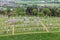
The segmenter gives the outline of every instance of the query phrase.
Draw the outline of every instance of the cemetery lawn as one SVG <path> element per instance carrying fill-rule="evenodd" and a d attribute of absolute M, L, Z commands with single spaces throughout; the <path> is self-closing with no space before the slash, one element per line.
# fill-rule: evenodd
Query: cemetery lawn
<path fill-rule="evenodd" d="M 19 21 L 14 23 L 15 30 L 14 31 L 15 31 L 15 35 L 16 33 L 26 33 L 26 32 L 41 32 L 42 33 L 47 31 L 44 29 L 44 27 L 41 25 L 41 23 L 38 21 L 41 20 L 44 25 L 46 25 L 47 28 L 48 28 L 49 32 L 60 32 L 60 17 L 39 17 L 38 20 L 36 20 L 38 18 L 33 16 L 29 16 L 28 18 L 27 16 L 19 16 L 19 17 L 15 17 L 16 21 Z M 0 16 L 0 36 L 1 34 L 6 34 L 6 21 L 10 20 L 6 16 L 3 17 L 3 16 Z M 8 25 L 9 28 L 9 33 L 8 34 L 11 34 L 12 28 L 11 28 L 11 25 Z M 23 26 L 24 24 L 31 24 L 27 26 Z M 27 19 L 24 21 L 24 19 Z M 29 21 L 31 21 L 30 23 Z M 40 24 L 38 25 L 38 23 Z M 31 27 L 30 25 L 32 25 Z M 36 26 L 37 24 L 38 26 Z M 24 23 L 23 23 L 24 22 Z M 34 24 L 34 25 L 33 25 Z"/>
<path fill-rule="evenodd" d="M 57 33 L 41 33 L 29 34 L 22 34 L 14 35 L 4 36 L 0 36 L 0 40 L 60 40 L 60 32 L 55 32 Z"/>
<path fill-rule="evenodd" d="M 44 25 L 46 25 L 47 28 L 48 28 L 49 31 L 49 33 L 47 33 L 43 26 L 39 22 L 38 20 L 33 20 L 36 19 L 36 17 L 14 17 L 17 19 L 16 21 L 19 21 L 14 23 L 15 26 L 15 30 L 14 31 L 15 31 L 15 35 L 12 35 L 12 33 L 11 33 L 11 28 L 9 28 L 10 30 L 8 34 L 5 33 L 6 32 L 6 25 L 5 24 L 6 24 L 6 21 L 8 21 L 8 18 L 7 17 L 0 17 L 0 40 L 60 40 L 60 17 L 41 17 L 38 19 L 41 20 L 44 23 Z M 27 26 L 24 26 L 19 24 L 27 24 L 29 22 L 30 25 Z M 34 23 L 39 23 L 39 26 L 33 25 L 32 24 L 34 22 Z M 26 32 L 33 32 L 33 33 L 30 34 Z M 32 19 L 31 22 L 29 22 L 31 18 Z M 40 32 L 40 33 L 34 33 L 34 32 Z M 27 19 L 27 20 L 24 21 L 23 19 Z M 23 21 L 26 23 L 23 23 Z M 8 26 L 11 27 L 11 25 Z M 31 27 L 30 25 L 32 25 Z M 42 29 L 40 29 L 42 27 Z M 31 31 L 30 29 L 32 29 Z M 26 33 L 26 34 L 23 34 Z M 27 28 L 29 28 L 27 29 Z M 20 29 L 22 29 L 20 30 Z M 9 35 L 9 34 L 11 34 Z M 1 36 L 1 35 L 3 35 Z M 29 19 L 29 20 L 28 19 Z M 45 33 L 44 32 L 45 32 Z"/>

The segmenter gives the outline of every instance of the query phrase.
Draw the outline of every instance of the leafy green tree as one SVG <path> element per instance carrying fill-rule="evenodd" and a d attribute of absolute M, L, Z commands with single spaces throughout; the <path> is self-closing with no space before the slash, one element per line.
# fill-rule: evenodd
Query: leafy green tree
<path fill-rule="evenodd" d="M 32 11 L 33 15 L 35 15 L 36 16 L 38 12 L 37 9 L 34 8 Z"/>
<path fill-rule="evenodd" d="M 60 16 L 60 8 L 59 8 L 55 11 L 55 13 L 56 11 L 55 16 Z"/>
<path fill-rule="evenodd" d="M 43 8 L 42 11 L 44 14 L 44 15 L 48 16 L 49 15 L 50 17 L 51 11 L 47 8 Z"/>
<path fill-rule="evenodd" d="M 56 12 L 57 8 L 55 7 L 54 7 L 50 9 L 51 13 L 51 16 L 56 16 Z"/>
<path fill-rule="evenodd" d="M 27 14 L 25 13 L 25 9 L 23 8 L 18 7 L 14 9 L 16 15 L 22 15 L 22 14 L 24 15 Z M 24 13 L 25 13 L 25 14 Z"/>

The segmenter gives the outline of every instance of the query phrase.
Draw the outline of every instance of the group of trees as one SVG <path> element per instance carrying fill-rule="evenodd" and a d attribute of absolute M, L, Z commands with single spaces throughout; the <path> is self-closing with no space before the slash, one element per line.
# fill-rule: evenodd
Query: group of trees
<path fill-rule="evenodd" d="M 60 8 L 52 7 L 54 8 L 42 8 L 39 14 L 42 15 L 47 16 L 55 16 L 60 17 Z M 42 13 L 43 14 L 41 14 L 41 13 Z"/>
<path fill-rule="evenodd" d="M 54 7 L 40 7 L 40 8 L 36 6 L 32 6 L 30 7 L 25 8 L 21 7 L 12 8 L 13 10 L 11 12 L 11 10 L 7 8 L 7 10 L 3 11 L 0 10 L 0 14 L 11 16 L 12 15 L 20 15 L 24 16 L 27 15 L 40 16 L 55 16 L 60 17 L 60 8 Z"/>
<path fill-rule="evenodd" d="M 36 8 L 32 7 L 28 7 L 27 10 L 27 14 L 38 16 L 55 16 L 60 17 L 60 8 L 54 7 L 40 7 L 42 8 L 34 7 Z M 38 11 L 38 9 L 39 9 L 39 10 Z"/>

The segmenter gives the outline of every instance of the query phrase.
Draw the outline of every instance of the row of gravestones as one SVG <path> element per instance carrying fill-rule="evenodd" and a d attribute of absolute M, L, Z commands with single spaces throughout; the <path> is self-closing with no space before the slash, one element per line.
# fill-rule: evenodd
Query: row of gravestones
<path fill-rule="evenodd" d="M 52 27 L 56 26 L 60 26 L 60 23 L 45 23 L 46 26 L 51 26 Z"/>
<path fill-rule="evenodd" d="M 39 26 L 40 22 L 39 23 L 40 18 L 38 21 L 36 16 L 36 19 L 33 19 L 33 17 L 30 21 L 29 18 L 25 17 L 26 19 L 23 18 L 19 20 L 24 22 L 22 22 L 23 26 L 25 23 L 25 27 L 27 24 L 31 24 L 30 27 L 33 23 L 34 24 L 36 25 L 34 26 Z M 50 24 L 46 24 L 47 26 L 50 25 L 52 26 L 53 24 L 51 22 Z M 58 23 L 57 25 L 59 25 Z M 36 23 L 37 24 L 35 24 L 35 23 Z"/>
<path fill-rule="evenodd" d="M 43 32 L 41 31 L 46 31 L 46 29 L 44 28 L 21 28 L 23 29 L 18 29 L 17 32 L 24 32 L 28 31 L 29 32 L 34 31 L 38 32 L 36 31 Z M 57 28 L 46 28 L 50 31 L 52 31 Z M 60 27 L 59 29 L 58 27 L 56 31 L 60 31 Z"/>
<path fill-rule="evenodd" d="M 15 25 L 17 27 L 29 27 L 27 26 L 32 27 L 30 26 L 34 27 L 38 27 L 41 26 L 41 27 L 43 26 L 39 23 L 23 23 Z"/>
<path fill-rule="evenodd" d="M 45 28 L 23 28 L 21 29 L 17 29 L 17 32 L 24 32 L 29 31 L 27 32 L 32 31 L 46 31 Z"/>
<path fill-rule="evenodd" d="M 39 23 L 33 23 L 29 22 L 31 23 L 24 23 L 24 26 L 37 26 L 35 27 L 42 25 Z"/>
<path fill-rule="evenodd" d="M 36 31 L 42 32 L 46 31 L 46 29 L 42 27 L 40 28 L 20 28 L 22 29 L 18 28 L 15 30 L 13 31 L 18 32 L 30 32 L 34 31 L 38 32 Z M 57 29 L 55 28 L 48 28 L 49 31 L 54 31 L 52 30 Z M 10 29 L 6 30 L 8 31 L 8 33 L 12 31 Z M 59 30 L 60 32 L 60 28 L 57 28 L 58 32 Z M 0 34 L 5 33 L 1 31 Z"/>
<path fill-rule="evenodd" d="M 32 26 L 30 25 L 34 26 L 31 24 L 33 24 L 37 26 L 39 26 L 40 22 L 35 18 L 29 17 L 19 17 L 21 18 L 17 19 L 20 23 L 21 21 L 20 26 Z"/>
<path fill-rule="evenodd" d="M 33 17 L 30 17 L 30 19 L 28 17 L 23 17 L 23 18 L 21 17 L 20 21 L 22 21 L 22 25 L 20 25 L 21 26 L 23 25 L 23 26 L 26 26 L 27 25 L 28 26 L 28 24 L 31 24 L 29 26 L 31 26 L 33 23 L 35 26 L 39 26 L 40 25 L 40 21 L 39 20 L 41 20 L 39 18 L 37 19 L 37 17 L 35 17 L 35 19 Z M 54 25 L 51 23 L 50 24 L 46 24 L 46 25 Z M 39 20 L 38 20 L 39 19 Z"/>

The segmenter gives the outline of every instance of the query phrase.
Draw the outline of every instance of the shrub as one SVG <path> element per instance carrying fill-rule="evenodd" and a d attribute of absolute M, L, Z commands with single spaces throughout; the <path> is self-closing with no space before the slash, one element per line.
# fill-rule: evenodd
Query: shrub
<path fill-rule="evenodd" d="M 38 16 L 44 16 L 44 13 L 42 12 L 38 12 Z"/>
<path fill-rule="evenodd" d="M 25 16 L 27 14 L 25 12 L 22 12 L 18 13 L 18 15 Z"/>

